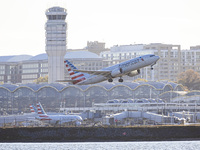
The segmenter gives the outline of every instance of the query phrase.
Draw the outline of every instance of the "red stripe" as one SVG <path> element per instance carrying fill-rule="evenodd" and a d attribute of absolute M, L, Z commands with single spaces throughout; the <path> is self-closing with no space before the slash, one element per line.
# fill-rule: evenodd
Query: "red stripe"
<path fill-rule="evenodd" d="M 84 78 L 77 80 L 74 82 L 72 83 L 75 84 L 76 84 L 86 79 L 87 78 Z"/>
<path fill-rule="evenodd" d="M 72 80 L 85 75 L 81 74 L 80 75 L 73 77 L 72 76 Z"/>
<path fill-rule="evenodd" d="M 49 119 L 43 118 L 45 119 L 39 119 L 42 120 L 51 120 L 53 119 Z"/>
<path fill-rule="evenodd" d="M 38 114 L 44 114 L 42 112 L 38 112 Z"/>
<path fill-rule="evenodd" d="M 76 73 L 73 72 L 71 73 L 70 74 L 70 75 L 74 75 Z"/>
<path fill-rule="evenodd" d="M 66 67 L 68 67 L 68 65 L 66 63 Z"/>
<path fill-rule="evenodd" d="M 41 117 L 49 117 L 47 116 L 38 116 Z"/>
<path fill-rule="evenodd" d="M 71 71 L 71 69 L 68 69 L 68 71 Z"/>

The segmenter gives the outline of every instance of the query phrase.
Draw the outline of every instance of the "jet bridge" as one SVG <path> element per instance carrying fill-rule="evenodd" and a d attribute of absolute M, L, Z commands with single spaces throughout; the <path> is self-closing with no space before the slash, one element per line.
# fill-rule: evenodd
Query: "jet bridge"
<path fill-rule="evenodd" d="M 153 121 L 158 124 L 169 123 L 173 123 L 176 121 L 174 120 L 179 120 L 180 118 L 173 116 L 167 116 L 154 113 L 149 112 L 137 111 L 123 111 L 123 112 L 111 115 L 110 118 L 114 118 L 114 120 L 122 122 L 127 118 L 141 118 Z"/>

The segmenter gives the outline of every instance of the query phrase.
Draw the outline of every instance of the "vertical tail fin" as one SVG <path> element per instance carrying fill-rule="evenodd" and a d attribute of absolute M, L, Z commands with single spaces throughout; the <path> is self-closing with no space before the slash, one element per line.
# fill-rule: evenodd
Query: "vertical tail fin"
<path fill-rule="evenodd" d="M 38 102 L 37 105 L 38 115 L 47 115 L 42 106 L 40 102 Z"/>
<path fill-rule="evenodd" d="M 29 106 L 31 111 L 31 113 L 37 113 L 37 110 L 35 106 L 30 104 Z"/>
<path fill-rule="evenodd" d="M 86 80 L 86 75 L 87 74 L 76 71 L 73 70 L 76 69 L 77 69 L 74 65 L 67 60 L 65 60 L 64 63 L 70 76 L 71 80 L 76 80 L 72 83 L 75 84 L 76 84 L 81 81 Z"/>

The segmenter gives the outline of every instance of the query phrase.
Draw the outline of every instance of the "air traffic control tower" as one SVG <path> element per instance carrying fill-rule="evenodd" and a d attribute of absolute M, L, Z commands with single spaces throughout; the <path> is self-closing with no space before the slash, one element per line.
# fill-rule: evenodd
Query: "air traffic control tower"
<path fill-rule="evenodd" d="M 65 21 L 67 14 L 66 9 L 59 7 L 54 7 L 47 9 L 46 12 L 47 21 L 45 25 L 46 35 L 46 52 L 48 56 L 48 83 L 52 83 L 56 81 L 57 80 L 63 80 L 64 78 L 64 57 L 66 53 L 66 38 L 67 24 Z"/>

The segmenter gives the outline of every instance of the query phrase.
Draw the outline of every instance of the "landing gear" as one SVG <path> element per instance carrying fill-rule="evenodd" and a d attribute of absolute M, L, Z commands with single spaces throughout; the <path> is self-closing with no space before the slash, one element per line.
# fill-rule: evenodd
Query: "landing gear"
<path fill-rule="evenodd" d="M 113 82 L 113 79 L 111 77 L 109 80 L 108 78 L 108 82 Z"/>
<path fill-rule="evenodd" d="M 123 79 L 120 77 L 121 78 L 117 81 L 122 82 L 123 82 Z"/>
<path fill-rule="evenodd" d="M 153 70 L 153 65 L 157 64 L 155 63 L 151 65 L 151 70 Z"/>

